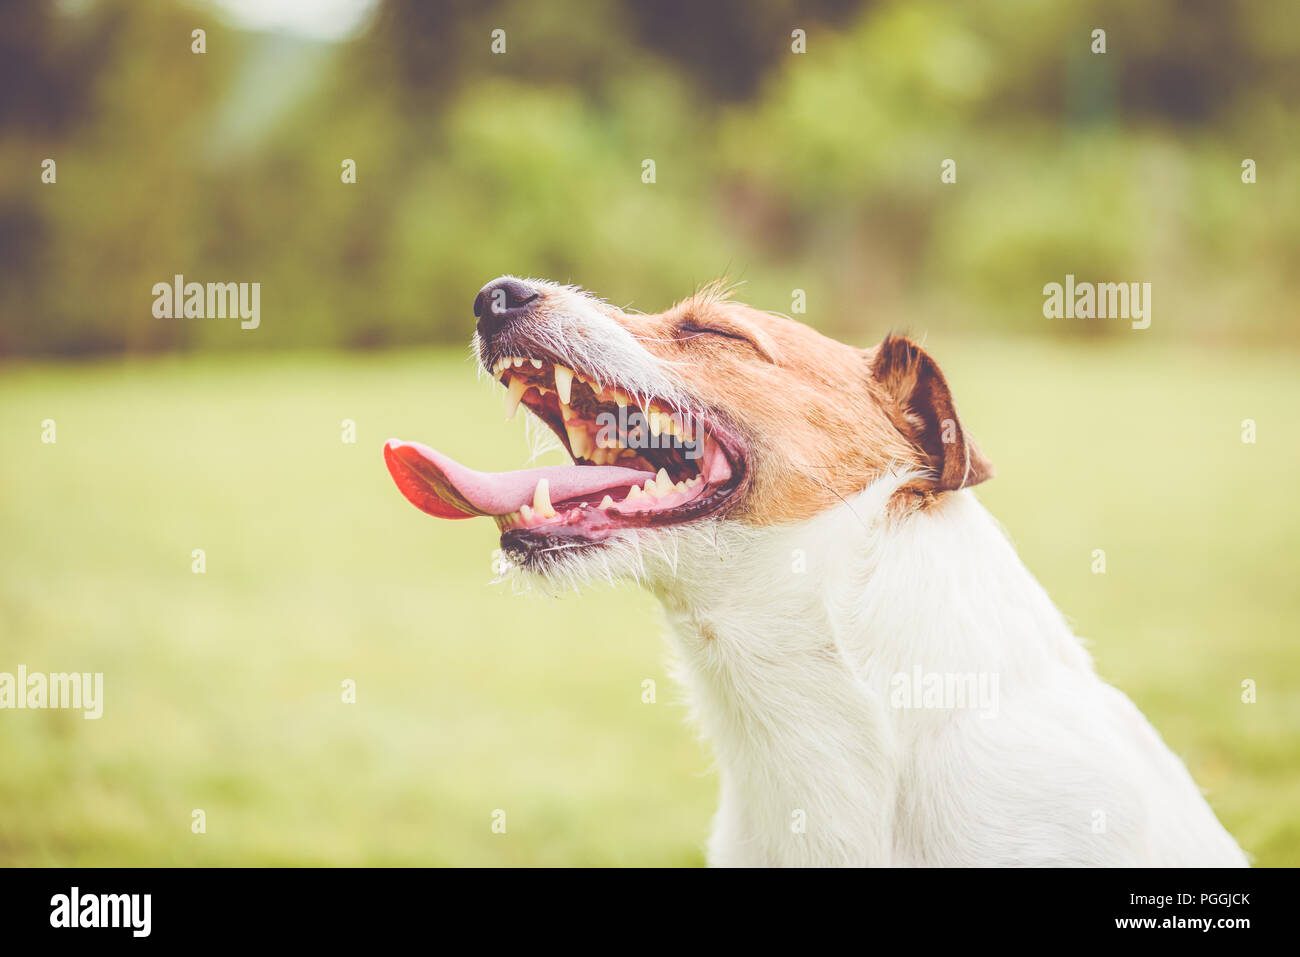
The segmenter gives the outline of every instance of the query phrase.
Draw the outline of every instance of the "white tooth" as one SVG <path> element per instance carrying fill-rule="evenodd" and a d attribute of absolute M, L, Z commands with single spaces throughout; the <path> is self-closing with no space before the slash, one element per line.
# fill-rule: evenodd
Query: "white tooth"
<path fill-rule="evenodd" d="M 549 480 L 544 478 L 539 480 L 534 496 L 533 508 L 541 518 L 555 517 L 556 513 L 550 501 L 549 494 Z"/>
<path fill-rule="evenodd" d="M 628 395 L 620 390 L 614 392 L 614 400 L 618 407 L 625 408 L 629 403 Z"/>
<path fill-rule="evenodd" d="M 570 402 L 573 374 L 572 370 L 562 366 L 557 365 L 554 370 L 555 378 L 556 390 L 561 402 L 566 405 Z"/>
<path fill-rule="evenodd" d="M 531 364 L 533 365 L 534 369 L 539 369 L 543 366 L 543 361 L 539 359 L 530 359 Z"/>
<path fill-rule="evenodd" d="M 687 483 L 684 481 L 678 481 L 674 486 L 675 491 L 686 491 L 688 487 Z"/>
<path fill-rule="evenodd" d="M 508 388 L 508 397 L 506 415 L 506 421 L 511 421 L 515 415 L 521 400 L 528 387 L 526 383 L 517 377 L 513 377 L 510 382 Z"/>
<path fill-rule="evenodd" d="M 602 509 L 613 507 L 615 504 L 610 495 L 606 494 L 603 498 L 598 507 Z"/>
<path fill-rule="evenodd" d="M 527 504 L 523 504 L 518 513 L 524 524 L 528 524 L 531 523 L 533 516 L 533 509 Z"/>
<path fill-rule="evenodd" d="M 643 491 L 649 496 L 655 498 L 661 497 L 661 493 L 658 486 L 653 479 L 646 481 L 643 487 Z"/>
<path fill-rule="evenodd" d="M 633 485 L 630 490 L 624 501 L 627 502 L 635 501 L 643 497 L 644 493 L 640 487 Z"/>
<path fill-rule="evenodd" d="M 521 357 L 515 357 L 513 360 L 513 364 L 516 368 L 521 366 L 525 360 Z"/>
<path fill-rule="evenodd" d="M 656 478 L 656 485 L 660 496 L 668 494 L 675 487 L 664 468 L 660 468 L 657 473 Z"/>

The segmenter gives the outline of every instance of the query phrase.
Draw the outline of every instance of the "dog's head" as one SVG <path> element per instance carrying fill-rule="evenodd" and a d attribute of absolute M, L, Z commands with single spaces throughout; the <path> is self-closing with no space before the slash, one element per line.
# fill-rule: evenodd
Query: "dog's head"
<path fill-rule="evenodd" d="M 629 563 L 645 544 L 727 523 L 753 527 L 781 525 L 812 517 L 860 491 L 888 471 L 913 475 L 898 495 L 922 507 L 942 493 L 980 483 L 993 469 L 963 431 L 942 373 L 917 344 L 895 336 L 866 351 L 829 339 L 803 324 L 731 301 L 715 286 L 655 315 L 625 312 L 575 288 L 506 276 L 485 285 L 475 300 L 475 349 L 482 366 L 508 390 L 511 415 L 520 403 L 555 432 L 575 464 L 491 474 L 471 470 L 425 446 L 391 440 L 384 450 L 387 464 L 402 493 L 423 511 L 447 519 L 489 514 L 500 526 L 502 551 L 511 564 L 538 573 L 572 572 L 592 562 L 616 573 L 637 572 Z"/>

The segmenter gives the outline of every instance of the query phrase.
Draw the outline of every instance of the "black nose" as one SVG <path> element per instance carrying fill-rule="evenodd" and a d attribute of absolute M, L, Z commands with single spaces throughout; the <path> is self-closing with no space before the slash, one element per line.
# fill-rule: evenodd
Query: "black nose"
<path fill-rule="evenodd" d="M 474 302 L 474 314 L 478 318 L 477 329 L 480 336 L 487 337 L 502 328 L 507 322 L 528 314 L 534 302 L 540 298 L 540 292 L 527 284 L 514 278 L 499 278 L 490 282 L 481 289 Z"/>

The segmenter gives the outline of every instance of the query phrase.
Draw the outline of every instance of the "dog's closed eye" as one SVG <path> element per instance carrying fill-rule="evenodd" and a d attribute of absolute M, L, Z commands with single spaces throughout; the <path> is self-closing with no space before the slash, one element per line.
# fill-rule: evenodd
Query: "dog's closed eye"
<path fill-rule="evenodd" d="M 743 343 L 751 347 L 760 357 L 769 362 L 775 362 L 774 358 L 765 347 L 747 335 L 728 329 L 702 323 L 692 320 L 688 320 L 681 323 L 676 327 L 674 338 L 678 341 L 685 341 L 693 339 L 713 337 L 720 337 Z"/>

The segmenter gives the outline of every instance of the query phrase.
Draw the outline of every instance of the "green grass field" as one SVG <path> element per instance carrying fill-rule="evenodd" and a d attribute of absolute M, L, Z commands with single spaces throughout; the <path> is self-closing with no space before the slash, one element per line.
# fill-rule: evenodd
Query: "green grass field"
<path fill-rule="evenodd" d="M 228 356 L 70 365 L 11 365 L 0 370 L 0 670 L 104 672 L 104 718 L 91 722 L 70 711 L 0 711 L 0 865 L 363 864 L 699 864 L 717 787 L 706 748 L 697 741 L 668 677 L 653 601 L 629 587 L 551 600 L 488 584 L 495 529 L 488 521 L 439 522 L 418 513 L 397 494 L 381 462 L 387 436 L 424 440 L 479 468 L 518 468 L 528 455 L 520 423 L 500 424 L 502 403 L 461 354 Z M 1293 494 L 1300 471 L 1300 389 L 1293 355 L 1245 356 L 1155 349 L 1135 335 L 1111 346 L 928 341 L 947 371 L 966 423 L 1000 472 L 980 493 L 1094 653 L 1101 673 L 1130 694 L 1189 765 L 1225 823 L 1261 865 L 1300 865 L 1300 509 Z M 643 679 L 658 682 L 658 704 L 641 703 Z M 1258 422 L 1258 443 L 1240 441 L 1244 418 Z M 341 442 L 342 419 L 357 421 L 357 444 Z M 192 549 L 205 549 L 207 574 L 191 573 Z M 56 420 L 57 443 L 41 443 L 42 420 Z M 1107 573 L 1092 574 L 1092 550 L 1106 550 Z M 1241 703 L 1242 680 L 1256 681 L 1258 702 Z M 192 810 L 206 811 L 207 833 L 191 833 Z M 341 703 L 343 680 L 356 680 L 357 703 Z M 506 810 L 506 834 L 491 833 L 493 810 Z"/>

